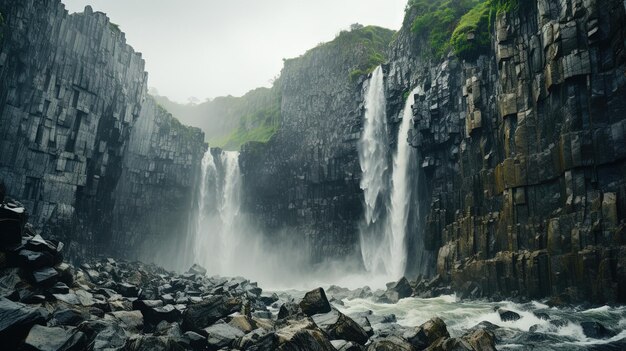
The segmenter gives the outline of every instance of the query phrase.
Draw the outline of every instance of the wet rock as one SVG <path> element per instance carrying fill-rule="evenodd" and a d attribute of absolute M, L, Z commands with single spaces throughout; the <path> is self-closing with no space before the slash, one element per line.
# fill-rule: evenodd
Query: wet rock
<path fill-rule="evenodd" d="M 93 344 L 93 351 L 112 351 L 123 350 L 127 342 L 128 338 L 123 328 L 116 324 L 111 323 L 98 332 L 94 339 Z"/>
<path fill-rule="evenodd" d="M 207 339 L 206 337 L 194 332 L 190 331 L 184 333 L 183 338 L 183 343 L 187 345 L 191 348 L 195 350 L 202 350 L 206 349 L 208 345 L 207 343 Z"/>
<path fill-rule="evenodd" d="M 474 351 L 474 349 L 469 342 L 461 338 L 440 338 L 427 348 L 424 350 L 431 351 Z"/>
<path fill-rule="evenodd" d="M 137 297 L 139 294 L 139 288 L 135 285 L 124 282 L 118 284 L 116 289 L 118 293 L 125 297 Z"/>
<path fill-rule="evenodd" d="M 329 313 L 312 315 L 312 318 L 316 325 L 322 329 L 323 331 L 327 333 L 331 340 L 343 340 L 355 342 L 362 345 L 366 343 L 369 337 L 366 331 L 358 324 L 353 320 L 335 309 Z"/>
<path fill-rule="evenodd" d="M 305 315 L 309 316 L 321 313 L 326 313 L 331 311 L 331 307 L 324 291 L 322 288 L 317 288 L 317 289 L 307 292 L 302 300 L 299 305 Z"/>
<path fill-rule="evenodd" d="M 223 322 L 219 322 L 204 329 L 204 333 L 207 335 L 207 340 L 209 349 L 214 350 L 220 349 L 226 347 L 230 347 L 236 339 L 243 337 L 245 334 L 240 330 Z"/>
<path fill-rule="evenodd" d="M 16 303 L 0 296 L 0 338 L 5 346 L 9 346 L 13 345 L 24 338 L 32 326 L 36 324 L 45 324 L 46 320 L 46 317 L 40 309 L 31 308 L 22 304 Z"/>
<path fill-rule="evenodd" d="M 400 299 L 412 296 L 413 290 L 408 280 L 404 277 L 394 283 L 389 284 L 385 293 L 381 298 L 381 302 L 393 303 L 397 303 Z"/>
<path fill-rule="evenodd" d="M 465 335 L 463 337 L 473 348 L 474 350 L 489 351 L 496 351 L 495 335 L 491 332 L 484 329 L 480 329 Z"/>
<path fill-rule="evenodd" d="M 374 339 L 366 348 L 367 351 L 413 351 L 415 350 L 411 344 L 403 338 L 396 336 L 389 336 L 387 337 Z"/>
<path fill-rule="evenodd" d="M 543 312 L 539 312 L 533 311 L 534 316 L 540 319 L 545 320 L 550 320 L 550 316 L 547 313 Z"/>
<path fill-rule="evenodd" d="M 275 302 L 279 300 L 279 298 L 277 294 L 275 293 L 268 294 L 266 293 L 262 293 L 258 298 L 258 300 L 267 306 L 269 306 Z"/>
<path fill-rule="evenodd" d="M 303 312 L 299 304 L 297 304 L 291 301 L 288 301 L 281 305 L 277 316 L 278 319 L 282 319 L 298 315 L 303 313 Z"/>
<path fill-rule="evenodd" d="M 61 349 L 71 338 L 72 334 L 69 330 L 59 327 L 47 327 L 39 325 L 34 325 L 30 330 L 26 339 L 25 343 L 30 349 L 40 351 L 56 351 Z"/>
<path fill-rule="evenodd" d="M 22 245 L 22 232 L 26 223 L 27 217 L 25 209 L 17 204 L 13 203 L 0 203 L 0 249 L 12 249 Z"/>
<path fill-rule="evenodd" d="M 449 333 L 446 325 L 442 319 L 435 317 L 418 327 L 405 333 L 404 336 L 410 343 L 414 347 L 419 350 L 423 349 L 434 343 L 437 339 L 444 338 L 449 338 Z"/>
<path fill-rule="evenodd" d="M 133 310 L 135 311 L 123 311 L 109 312 L 104 318 L 111 317 L 120 322 L 122 326 L 126 328 L 135 332 L 138 332 L 142 330 L 144 323 L 143 314 L 139 311 Z"/>
<path fill-rule="evenodd" d="M 285 327 L 282 328 L 275 332 L 278 339 L 279 346 L 278 350 L 290 351 L 303 350 L 336 351 L 322 330 L 318 328 L 312 320 L 306 318 L 298 321 L 293 321 Z"/>
<path fill-rule="evenodd" d="M 229 325 L 238 329 L 247 334 L 248 333 L 258 328 L 257 323 L 253 319 L 249 317 L 244 315 L 238 314 L 239 315 L 232 316 L 228 318 L 228 323 Z"/>
<path fill-rule="evenodd" d="M 186 349 L 184 347 L 178 344 L 177 340 L 171 337 L 165 336 L 137 335 L 130 338 L 125 346 L 124 351 L 183 351 Z"/>
<path fill-rule="evenodd" d="M 241 306 L 241 302 L 235 299 L 228 298 L 221 296 L 211 296 L 201 303 L 190 305 L 187 308 L 183 313 L 182 329 L 186 331 L 193 331 L 201 333 L 203 329 L 234 312 L 240 310 Z"/>
<path fill-rule="evenodd" d="M 53 268 L 49 267 L 45 267 L 34 271 L 32 273 L 33 280 L 35 284 L 42 286 L 50 286 L 55 284 L 58 280 L 59 275 L 57 271 Z"/>
<path fill-rule="evenodd" d="M 207 272 L 207 270 L 203 267 L 197 264 L 193 264 L 189 269 L 188 272 L 189 273 L 202 276 L 205 276 Z"/>
<path fill-rule="evenodd" d="M 27 267 L 32 270 L 40 269 L 40 268 L 53 266 L 54 262 L 54 257 L 50 254 L 46 252 L 38 252 L 24 249 L 19 251 L 19 256 L 22 262 L 22 265 Z"/>
<path fill-rule="evenodd" d="M 498 311 L 497 311 L 499 315 L 501 320 L 506 322 L 507 321 L 516 321 L 522 318 L 521 317 L 517 312 L 516 314 L 516 312 L 500 308 Z"/>
<path fill-rule="evenodd" d="M 580 323 L 582 328 L 585 335 L 590 338 L 597 339 L 605 339 L 610 338 L 616 335 L 617 333 L 607 328 L 602 324 L 598 322 L 592 321 L 584 321 Z"/>
<path fill-rule="evenodd" d="M 74 309 L 61 309 L 56 311 L 52 314 L 52 318 L 48 325 L 55 326 L 59 325 L 66 326 L 77 326 L 86 319 L 82 312 Z"/>

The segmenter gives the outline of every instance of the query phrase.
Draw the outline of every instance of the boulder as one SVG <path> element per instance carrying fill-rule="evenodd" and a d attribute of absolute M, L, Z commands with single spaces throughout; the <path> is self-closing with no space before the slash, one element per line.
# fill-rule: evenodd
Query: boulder
<path fill-rule="evenodd" d="M 121 323 L 121 325 L 127 329 L 132 331 L 139 332 L 143 329 L 144 321 L 143 316 L 141 312 L 136 310 L 131 311 L 121 311 L 111 312 L 106 315 L 105 318 L 113 318 Z"/>
<path fill-rule="evenodd" d="M 182 327 L 184 331 L 194 331 L 202 334 L 204 329 L 205 328 L 230 314 L 240 310 L 241 306 L 241 302 L 239 300 L 222 296 L 211 296 L 201 303 L 189 305 L 183 314 Z"/>
<path fill-rule="evenodd" d="M 302 300 L 299 305 L 305 315 L 310 316 L 316 314 L 323 313 L 327 313 L 331 311 L 331 307 L 324 291 L 322 288 L 317 288 L 317 289 L 307 292 Z"/>
<path fill-rule="evenodd" d="M 424 350 L 429 351 L 476 351 L 469 343 L 469 342 L 461 338 L 441 338 L 437 340 L 427 348 Z"/>
<path fill-rule="evenodd" d="M 474 350 L 489 351 L 496 351 L 495 342 L 495 335 L 491 332 L 484 329 L 480 329 L 463 336 L 463 340 L 464 339 L 472 346 Z"/>
<path fill-rule="evenodd" d="M 411 344 L 406 340 L 398 336 L 392 335 L 386 337 L 374 339 L 368 346 L 365 351 L 413 351 L 415 350 Z"/>
<path fill-rule="evenodd" d="M 22 244 L 22 233 L 27 220 L 26 210 L 20 205 L 16 203 L 11 202 L 7 203 L 0 203 L 0 249 L 14 249 Z"/>
<path fill-rule="evenodd" d="M 258 328 L 257 324 L 253 319 L 249 317 L 244 315 L 239 314 L 229 318 L 228 323 L 229 325 L 238 329 L 247 334 L 248 333 Z"/>
<path fill-rule="evenodd" d="M 124 282 L 118 284 L 117 287 L 116 291 L 120 294 L 125 297 L 138 297 L 139 295 L 139 289 L 138 287 L 134 285 L 129 283 Z"/>
<path fill-rule="evenodd" d="M 303 313 L 301 308 L 300 305 L 290 301 L 286 302 L 280 306 L 279 311 L 277 317 L 278 319 L 282 319 L 298 315 Z"/>
<path fill-rule="evenodd" d="M 5 347 L 10 347 L 25 337 L 33 325 L 40 324 L 45 324 L 46 320 L 46 316 L 42 310 L 28 307 L 22 304 L 11 301 L 3 297 L 0 297 L 0 339 Z"/>
<path fill-rule="evenodd" d="M 123 328 L 116 324 L 112 323 L 107 325 L 102 329 L 98 331 L 94 339 L 93 344 L 93 351 L 119 351 L 123 350 L 126 345 L 128 338 Z"/>
<path fill-rule="evenodd" d="M 79 311 L 75 309 L 70 309 L 64 308 L 56 311 L 52 314 L 52 318 L 48 325 L 57 326 L 61 325 L 64 326 L 76 326 L 85 320 L 85 316 Z"/>
<path fill-rule="evenodd" d="M 607 328 L 602 324 L 598 322 L 592 321 L 585 321 L 580 323 L 584 333 L 587 337 L 595 339 L 605 339 L 610 338 L 616 335 L 617 333 Z"/>
<path fill-rule="evenodd" d="M 129 339 L 125 348 L 124 347 L 124 351 L 184 351 L 185 349 L 183 346 L 179 345 L 176 339 L 172 337 L 168 336 L 139 335 L 136 335 Z"/>
<path fill-rule="evenodd" d="M 32 273 L 33 282 L 38 285 L 43 286 L 51 286 L 55 284 L 58 280 L 59 275 L 57 271 L 53 268 L 49 267 L 45 267 L 34 271 Z"/>
<path fill-rule="evenodd" d="M 311 316 L 317 326 L 327 333 L 331 340 L 342 340 L 351 341 L 363 345 L 367 342 L 369 337 L 366 331 L 358 324 L 353 320 L 340 312 L 336 310 L 331 310 L 333 311 L 323 314 L 318 314 Z"/>
<path fill-rule="evenodd" d="M 445 323 L 442 319 L 435 317 L 418 327 L 405 333 L 404 336 L 410 343 L 414 347 L 419 350 L 424 349 L 435 342 L 437 340 L 441 338 L 449 338 L 450 336 Z"/>
<path fill-rule="evenodd" d="M 207 272 L 207 270 L 203 267 L 195 263 L 189 268 L 188 273 L 194 274 L 202 276 L 205 276 Z"/>
<path fill-rule="evenodd" d="M 197 333 L 190 331 L 183 333 L 182 343 L 188 345 L 190 349 L 197 350 L 202 350 L 206 349 L 207 345 L 207 338 Z"/>
<path fill-rule="evenodd" d="M 341 351 L 361 351 L 363 350 L 363 346 L 362 346 L 357 343 L 350 342 L 345 340 L 332 340 L 331 343 L 336 350 Z"/>
<path fill-rule="evenodd" d="M 500 308 L 497 311 L 499 315 L 501 320 L 506 322 L 507 321 L 516 321 L 522 318 L 521 317 L 517 312 L 516 314 L 516 312 Z"/>
<path fill-rule="evenodd" d="M 47 327 L 39 325 L 34 325 L 30 330 L 24 344 L 27 345 L 30 350 L 45 351 L 55 351 L 59 350 L 69 341 L 72 336 L 72 333 L 66 329 L 59 327 Z"/>
<path fill-rule="evenodd" d="M 133 308 L 138 310 L 142 313 L 146 323 L 152 325 L 157 325 L 160 321 L 174 322 L 180 319 L 182 313 L 172 305 L 167 305 L 163 306 L 163 302 L 159 300 L 135 300 L 133 303 Z"/>
<path fill-rule="evenodd" d="M 329 351 L 336 351 L 328 339 L 324 332 L 319 329 L 312 320 L 308 318 L 295 321 L 291 321 L 284 327 L 276 331 L 279 345 L 278 350 L 287 351 L 306 350 Z"/>
<path fill-rule="evenodd" d="M 208 346 L 210 350 L 217 350 L 222 348 L 229 347 L 233 344 L 235 340 L 244 336 L 245 334 L 240 330 L 223 322 L 219 322 L 204 329 L 204 333 L 207 337 Z"/>

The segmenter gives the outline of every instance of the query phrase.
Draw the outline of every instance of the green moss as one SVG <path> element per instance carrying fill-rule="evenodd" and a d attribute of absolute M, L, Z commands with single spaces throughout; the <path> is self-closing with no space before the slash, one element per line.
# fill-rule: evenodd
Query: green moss
<path fill-rule="evenodd" d="M 405 21 L 405 27 L 410 22 L 412 31 L 419 38 L 426 40 L 431 50 L 431 54 L 436 58 L 441 58 L 451 50 L 461 58 L 471 60 L 489 49 L 491 30 L 495 15 L 502 12 L 510 12 L 518 8 L 518 0 L 411 0 L 406 8 Z"/>
<path fill-rule="evenodd" d="M 339 33 L 335 39 L 329 42 L 320 44 L 315 48 L 308 51 L 302 56 L 297 59 L 300 65 L 305 65 L 312 58 L 314 54 L 321 51 L 325 51 L 341 58 L 343 61 L 354 62 L 353 66 L 348 72 L 350 80 L 356 80 L 359 76 L 369 74 L 379 65 L 387 60 L 385 53 L 395 33 L 395 31 L 380 27 L 374 26 L 364 26 L 356 24 L 351 26 L 351 30 L 344 30 Z M 291 64 L 295 62 L 295 59 L 285 60 L 285 64 Z"/>
<path fill-rule="evenodd" d="M 456 54 L 461 58 L 469 60 L 475 59 L 482 53 L 488 51 L 490 44 L 490 23 L 491 1 L 487 1 L 478 4 L 464 15 L 460 19 L 450 38 L 450 43 Z"/>

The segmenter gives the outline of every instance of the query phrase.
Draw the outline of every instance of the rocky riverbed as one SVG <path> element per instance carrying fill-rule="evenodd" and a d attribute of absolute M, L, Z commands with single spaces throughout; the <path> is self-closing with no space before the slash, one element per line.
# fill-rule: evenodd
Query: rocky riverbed
<path fill-rule="evenodd" d="M 351 290 L 335 286 L 303 292 L 266 292 L 254 282 L 244 278 L 209 277 L 205 268 L 195 264 L 185 273 L 170 272 L 156 266 L 107 258 L 95 259 L 75 266 L 63 260 L 64 243 L 44 238 L 28 226 L 26 212 L 16 201 L 5 201 L 0 209 L 0 342 L 6 350 L 317 350 L 490 350 L 534 346 L 538 349 L 596 349 L 619 350 L 626 346 L 624 327 L 626 316 L 624 308 L 595 309 L 605 320 L 581 310 L 554 309 L 538 304 L 525 304 L 478 302 L 460 302 L 452 296 L 432 298 L 448 291 L 434 280 L 417 283 L 403 279 L 388 285 L 386 290 L 373 291 L 367 287 Z M 562 332 L 579 328 L 581 336 Z"/>

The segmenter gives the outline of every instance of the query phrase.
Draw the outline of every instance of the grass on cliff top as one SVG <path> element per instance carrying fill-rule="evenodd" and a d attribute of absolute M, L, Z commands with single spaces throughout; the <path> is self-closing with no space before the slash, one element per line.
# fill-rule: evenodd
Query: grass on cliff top
<path fill-rule="evenodd" d="M 289 59 L 285 60 L 285 64 L 296 62 L 307 62 L 312 58 L 314 54 L 321 51 L 325 51 L 337 56 L 346 61 L 355 61 L 349 72 L 349 77 L 354 79 L 362 75 L 371 73 L 376 67 L 386 61 L 386 51 L 396 31 L 376 26 L 365 26 L 357 23 L 350 26 L 350 30 L 341 30 L 332 41 L 320 44 L 314 48 L 309 50 L 303 55 L 297 58 Z"/>
<path fill-rule="evenodd" d="M 490 43 L 491 27 L 497 13 L 513 11 L 518 5 L 518 0 L 410 0 L 406 10 L 405 23 L 411 23 L 412 32 L 424 39 L 430 47 L 432 56 L 438 59 L 442 58 L 451 50 L 462 59 L 474 60 L 482 53 L 488 51 Z"/>

